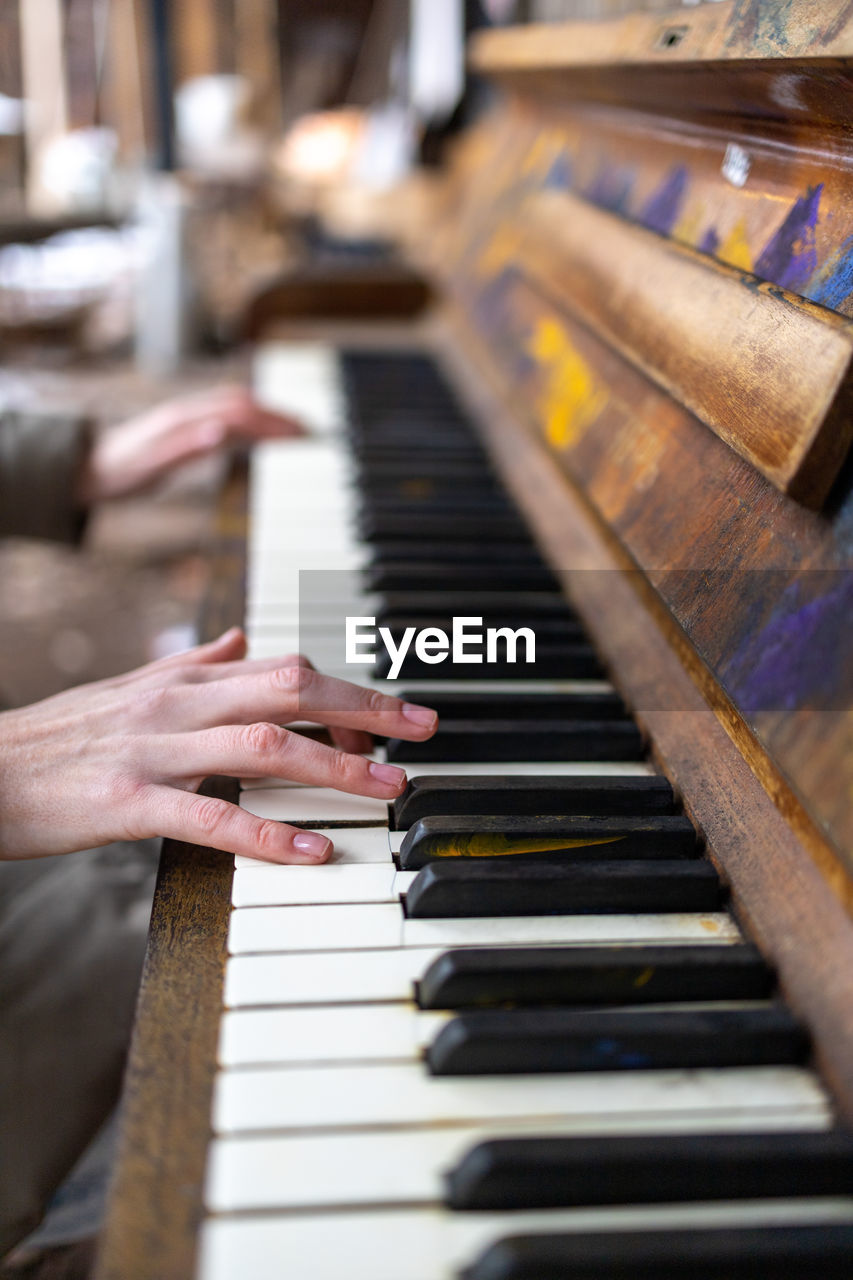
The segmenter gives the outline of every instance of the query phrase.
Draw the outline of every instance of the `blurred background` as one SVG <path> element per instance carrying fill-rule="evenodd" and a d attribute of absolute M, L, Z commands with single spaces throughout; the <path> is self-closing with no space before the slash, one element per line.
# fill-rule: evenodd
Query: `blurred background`
<path fill-rule="evenodd" d="M 411 224 L 424 225 L 437 174 L 457 133 L 482 107 L 484 90 L 464 75 L 464 38 L 478 26 L 612 16 L 629 9 L 673 7 L 671 0 L 365 0 L 4 0 L 0 7 L 0 406 L 82 410 L 104 428 L 172 394 L 248 375 L 247 343 L 281 319 L 326 313 L 359 315 L 374 306 L 413 311 L 425 306 L 429 290 L 398 254 Z M 193 641 L 221 462 L 192 466 L 149 496 L 100 509 L 90 523 L 85 554 L 22 540 L 0 542 L 0 703 L 20 704 L 70 684 L 122 670 Z"/>

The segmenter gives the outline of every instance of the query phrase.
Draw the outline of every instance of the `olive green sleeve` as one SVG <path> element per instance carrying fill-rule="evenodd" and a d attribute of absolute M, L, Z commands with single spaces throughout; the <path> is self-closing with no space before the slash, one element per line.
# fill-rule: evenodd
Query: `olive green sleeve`
<path fill-rule="evenodd" d="M 85 527 L 86 511 L 79 504 L 76 497 L 81 466 L 89 447 L 89 428 L 84 418 L 16 411 L 1 411 L 0 416 L 0 537 L 23 536 L 73 542 L 79 540 Z"/>

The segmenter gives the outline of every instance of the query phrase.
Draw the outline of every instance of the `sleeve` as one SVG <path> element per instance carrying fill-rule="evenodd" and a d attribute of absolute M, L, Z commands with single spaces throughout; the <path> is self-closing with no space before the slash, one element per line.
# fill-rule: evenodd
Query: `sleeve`
<path fill-rule="evenodd" d="M 0 413 L 0 537 L 16 535 L 74 542 L 82 537 L 86 521 L 86 510 L 78 504 L 76 497 L 79 473 L 89 447 L 90 432 L 88 422 L 78 417 L 7 411 Z"/>

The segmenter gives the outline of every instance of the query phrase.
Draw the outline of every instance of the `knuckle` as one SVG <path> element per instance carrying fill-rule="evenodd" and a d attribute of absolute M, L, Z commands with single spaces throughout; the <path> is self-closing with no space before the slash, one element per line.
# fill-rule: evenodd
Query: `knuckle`
<path fill-rule="evenodd" d="M 283 690 L 289 693 L 302 694 L 310 686 L 314 673 L 308 668 L 295 664 L 289 663 L 276 669 L 272 674 L 272 679 L 274 687 L 279 690 Z"/>
<path fill-rule="evenodd" d="M 249 725 L 242 731 L 245 746 L 253 756 L 266 757 L 280 754 L 286 744 L 288 736 L 284 730 L 274 724 L 266 722 L 260 722 Z"/>
<path fill-rule="evenodd" d="M 366 700 L 366 710 L 371 718 L 379 718 L 384 716 L 388 709 L 386 696 L 378 690 L 371 689 L 367 691 Z"/>
<path fill-rule="evenodd" d="M 109 805 L 119 807 L 122 812 L 133 813 L 137 812 L 145 800 L 147 793 L 147 782 L 130 772 L 120 771 L 103 780 L 103 784 L 101 801 L 104 806 Z"/>
<path fill-rule="evenodd" d="M 352 754 L 342 751 L 335 751 L 331 770 L 336 782 L 349 784 L 351 785 L 357 781 L 364 767 L 361 758 Z"/>
<path fill-rule="evenodd" d="M 214 836 L 221 825 L 223 817 L 222 802 L 212 797 L 198 796 L 193 800 L 190 811 L 193 823 L 201 833 L 207 836 Z"/>
<path fill-rule="evenodd" d="M 281 825 L 270 818 L 259 823 L 255 833 L 257 849 L 259 853 L 272 856 L 280 850 L 282 836 Z"/>

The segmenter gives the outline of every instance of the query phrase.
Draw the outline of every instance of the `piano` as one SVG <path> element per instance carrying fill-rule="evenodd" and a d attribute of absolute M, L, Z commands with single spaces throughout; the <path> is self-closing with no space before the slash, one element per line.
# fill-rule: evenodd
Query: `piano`
<path fill-rule="evenodd" d="M 443 286 L 442 314 L 417 335 L 361 332 L 260 345 L 255 366 L 258 394 L 302 413 L 313 429 L 306 442 L 264 448 L 224 492 L 209 634 L 242 617 L 256 656 L 306 649 L 322 668 L 438 707 L 441 728 L 430 744 L 378 743 L 376 755 L 407 767 L 409 789 L 392 805 L 274 780 L 213 780 L 211 788 L 258 814 L 329 830 L 337 853 L 324 868 L 277 867 L 165 842 L 127 1083 L 120 1159 L 97 1273 L 101 1280 L 366 1277 L 376 1280 L 849 1276 L 853 1267 L 853 972 L 850 709 L 851 345 L 853 210 L 849 134 L 853 21 L 842 5 L 740 3 L 479 35 L 470 59 L 500 90 L 490 111 L 464 141 L 409 251 Z M 536 634 L 535 661 L 469 663 L 410 648 L 392 682 L 385 664 L 346 662 L 344 618 L 374 619 L 398 644 L 408 629 L 449 631 L 453 615 Z"/>

